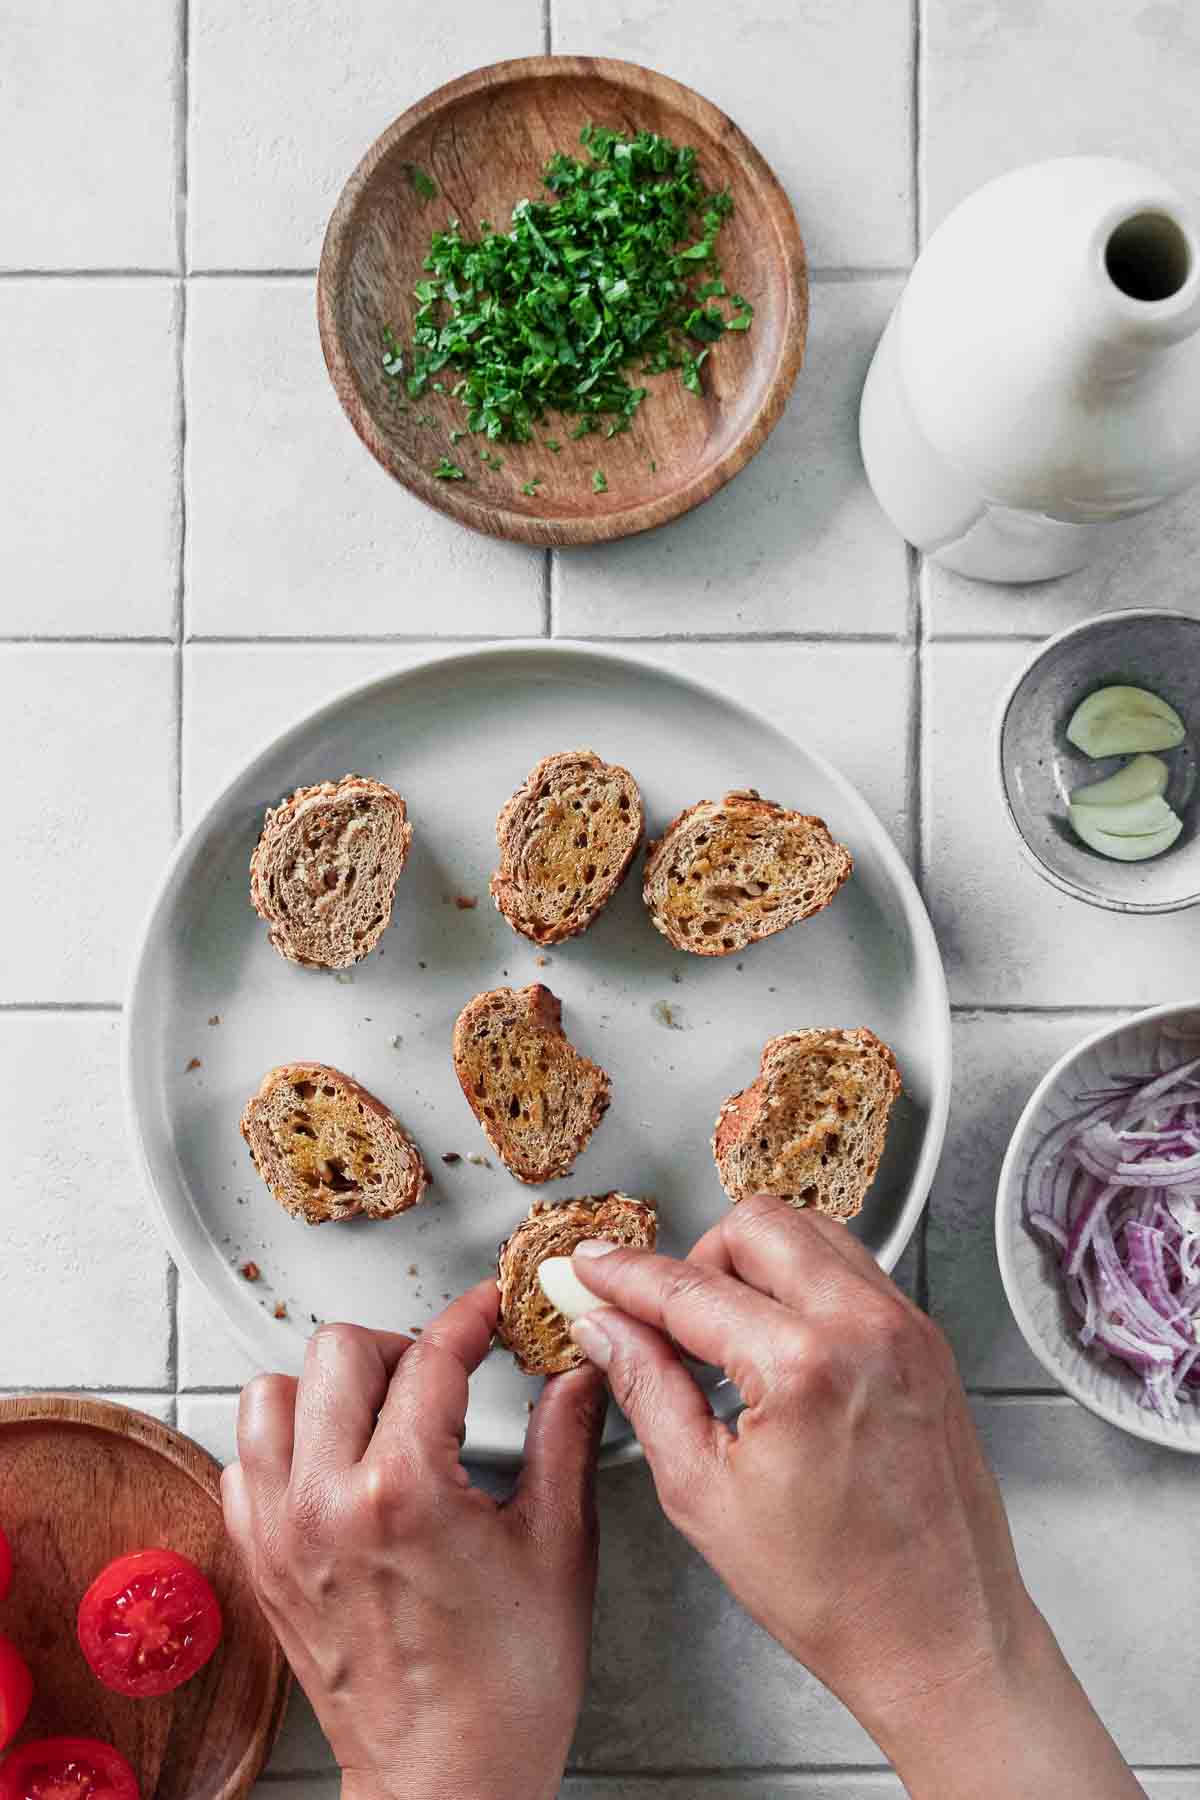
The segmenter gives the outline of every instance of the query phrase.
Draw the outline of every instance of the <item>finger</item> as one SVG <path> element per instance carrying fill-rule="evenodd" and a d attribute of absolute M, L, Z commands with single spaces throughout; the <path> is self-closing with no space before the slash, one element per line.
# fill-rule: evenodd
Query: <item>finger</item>
<path fill-rule="evenodd" d="M 662 1503 L 670 1515 L 677 1518 L 687 1505 L 710 1493 L 712 1476 L 723 1468 L 731 1440 L 727 1431 L 714 1417 L 707 1399 L 663 1333 L 611 1306 L 602 1306 L 574 1321 L 571 1333 L 592 1362 L 606 1371 L 613 1396 L 634 1429 L 649 1462 Z"/>
<path fill-rule="evenodd" d="M 844 1224 L 809 1209 L 796 1209 L 778 1196 L 757 1193 L 739 1203 L 693 1247 L 688 1259 L 735 1275 L 792 1310 L 813 1312 L 853 1302 L 853 1285 L 864 1280 L 878 1290 L 892 1287 L 863 1246 L 848 1232 Z"/>
<path fill-rule="evenodd" d="M 223 1469 L 221 1480 L 221 1495 L 223 1515 L 227 1532 L 231 1540 L 244 1558 L 249 1558 L 253 1542 L 253 1514 L 247 1482 L 241 1464 L 236 1462 Z"/>
<path fill-rule="evenodd" d="M 364 1456 L 394 1371 L 415 1340 L 402 1334 L 378 1333 L 351 1324 L 329 1324 L 320 1326 L 309 1339 L 295 1407 L 295 1439 L 292 1463 L 293 1478 L 301 1482 L 334 1470 L 350 1468 Z"/>
<path fill-rule="evenodd" d="M 530 1420 L 526 1436 L 524 1462 L 511 1505 L 539 1536 L 548 1531 L 570 1530 L 583 1534 L 594 1529 L 594 1476 L 607 1407 L 607 1391 L 601 1371 L 590 1364 L 549 1379 Z"/>
<path fill-rule="evenodd" d="M 498 1318 L 499 1292 L 495 1282 L 489 1279 L 454 1301 L 431 1323 L 401 1361 L 392 1380 L 365 1460 L 418 1453 L 425 1461 L 448 1470 L 456 1469 L 464 1434 L 469 1378 L 488 1352 Z"/>
<path fill-rule="evenodd" d="M 252 1503 L 275 1504 L 287 1487 L 290 1477 L 294 1443 L 295 1402 L 299 1384 L 296 1378 L 279 1374 L 259 1374 L 244 1388 L 240 1398 L 237 1421 L 237 1449 Z"/>
<path fill-rule="evenodd" d="M 581 1282 L 602 1300 L 674 1339 L 687 1353 L 724 1368 L 734 1378 L 747 1401 L 753 1405 L 771 1383 L 790 1345 L 788 1339 L 794 1324 L 780 1305 L 732 1276 L 693 1262 L 682 1262 L 645 1251 L 612 1247 L 597 1240 L 585 1240 L 572 1255 L 573 1267 Z"/>

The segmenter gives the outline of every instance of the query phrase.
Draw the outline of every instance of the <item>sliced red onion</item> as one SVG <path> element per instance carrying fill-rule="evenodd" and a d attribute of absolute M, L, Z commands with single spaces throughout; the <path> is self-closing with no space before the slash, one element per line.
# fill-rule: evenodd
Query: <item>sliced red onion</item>
<path fill-rule="evenodd" d="M 1080 1320 L 1080 1344 L 1121 1360 L 1142 1379 L 1142 1403 L 1166 1419 L 1178 1419 L 1181 1395 L 1191 1403 L 1200 1393 L 1200 1079 L 1200 1057 L 1147 1078 L 1113 1077 L 1109 1086 L 1078 1097 L 1080 1107 L 1046 1133 L 1031 1157 L 1025 1181 L 1025 1221 L 1058 1260 L 1070 1304 Z"/>

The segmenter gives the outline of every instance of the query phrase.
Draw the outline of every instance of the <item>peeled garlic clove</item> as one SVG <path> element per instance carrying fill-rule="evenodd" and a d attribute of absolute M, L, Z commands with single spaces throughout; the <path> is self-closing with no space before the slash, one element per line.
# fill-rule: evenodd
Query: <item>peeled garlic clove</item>
<path fill-rule="evenodd" d="M 1162 796 L 1153 795 L 1134 802 L 1101 808 L 1083 808 L 1095 827 L 1107 834 L 1120 837 L 1140 837 L 1154 835 L 1170 827 L 1177 816 Z"/>
<path fill-rule="evenodd" d="M 570 1256 L 547 1257 L 538 1267 L 537 1276 L 543 1292 L 552 1305 L 569 1320 L 574 1320 L 605 1303 L 583 1285 L 576 1274 Z"/>
<path fill-rule="evenodd" d="M 1120 836 L 1099 828 L 1097 820 L 1105 815 L 1096 808 L 1071 806 L 1068 811 L 1072 827 L 1081 840 L 1090 848 L 1111 859 L 1129 862 L 1144 860 L 1157 856 L 1172 846 L 1182 831 L 1183 821 L 1172 812 L 1169 823 L 1156 832 L 1135 836 Z"/>
<path fill-rule="evenodd" d="M 1158 756 L 1141 754 L 1136 756 L 1124 767 L 1111 776 L 1079 787 L 1070 794 L 1071 804 L 1077 806 L 1116 807 L 1164 794 L 1169 778 L 1169 768 Z"/>
<path fill-rule="evenodd" d="M 1067 738 L 1079 749 L 1093 758 L 1174 749 L 1185 739 L 1185 728 L 1179 716 L 1167 702 L 1145 689 L 1121 685 L 1114 685 L 1096 691 L 1079 704 L 1067 727 Z"/>

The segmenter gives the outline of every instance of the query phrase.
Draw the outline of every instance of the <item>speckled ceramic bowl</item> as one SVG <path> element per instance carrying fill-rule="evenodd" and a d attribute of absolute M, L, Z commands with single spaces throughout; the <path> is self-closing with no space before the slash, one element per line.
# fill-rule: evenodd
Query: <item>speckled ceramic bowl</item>
<path fill-rule="evenodd" d="M 1200 618 L 1185 613 L 1138 609 L 1103 615 L 1066 630 L 1042 646 L 1008 691 L 1001 708 L 997 750 L 1001 784 L 1007 812 L 1030 861 L 1041 875 L 1062 891 L 1094 905 L 1129 914 L 1177 911 L 1200 902 L 1200 798 L 1197 794 L 1200 741 Z M 1190 736 L 1177 750 L 1163 753 L 1171 771 L 1166 799 L 1184 819 L 1184 830 L 1172 849 L 1142 863 L 1119 863 L 1092 850 L 1077 839 L 1067 820 L 1067 801 L 1072 788 L 1114 773 L 1126 758 L 1092 760 L 1068 742 L 1065 730 L 1075 708 L 1090 693 L 1113 682 L 1145 687 L 1169 701 L 1182 716 Z"/>
<path fill-rule="evenodd" d="M 1023 1220 L 1023 1195 L 1032 1164 L 1047 1133 L 1080 1108 L 1077 1096 L 1105 1085 L 1112 1076 L 1144 1070 L 1149 1075 L 1200 1054 L 1200 999 L 1157 1007 L 1091 1036 L 1060 1059 L 1039 1084 L 1023 1112 L 1011 1140 L 999 1178 L 996 1213 L 996 1243 L 1001 1276 L 1012 1313 L 1031 1351 L 1056 1382 L 1092 1412 L 1136 1437 L 1200 1456 L 1200 1401 L 1185 1403 L 1179 1422 L 1166 1421 L 1140 1405 L 1141 1383 L 1124 1364 L 1079 1345 L 1078 1320 L 1066 1298 L 1053 1253 L 1028 1231 Z"/>

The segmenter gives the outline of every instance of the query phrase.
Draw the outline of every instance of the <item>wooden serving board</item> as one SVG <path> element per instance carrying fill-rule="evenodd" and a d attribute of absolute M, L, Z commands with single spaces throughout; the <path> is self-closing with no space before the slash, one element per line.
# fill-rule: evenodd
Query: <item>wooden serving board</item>
<path fill-rule="evenodd" d="M 0 1400 L 0 1519 L 13 1547 L 14 1571 L 11 1592 L 0 1605 L 0 1631 L 14 1642 L 28 1661 L 36 1687 L 33 1707 L 19 1741 L 56 1734 L 93 1736 L 112 1743 L 127 1757 L 139 1776 L 142 1800 L 237 1800 L 249 1792 L 271 1751 L 285 1708 L 291 1675 L 224 1530 L 219 1496 L 220 1466 L 198 1445 L 146 1414 L 84 1397 L 35 1395 Z M 114 1694 L 93 1678 L 76 1641 L 79 1599 L 96 1574 L 116 1555 L 146 1547 L 169 1547 L 190 1557 L 206 1572 L 218 1596 L 225 1622 L 223 1641 L 212 1660 L 192 1681 L 160 1699 L 132 1700 Z"/>

